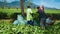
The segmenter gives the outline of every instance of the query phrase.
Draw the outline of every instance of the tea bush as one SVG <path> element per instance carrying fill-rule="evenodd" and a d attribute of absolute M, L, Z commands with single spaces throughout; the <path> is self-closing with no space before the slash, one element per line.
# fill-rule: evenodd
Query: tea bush
<path fill-rule="evenodd" d="M 43 29 L 39 26 L 26 25 L 22 25 L 18 24 L 19 25 L 15 25 L 11 23 L 6 22 L 8 23 L 2 22 L 0 22 L 0 34 L 60 34 L 60 26 L 59 25 L 60 23 L 55 24 L 51 26 L 47 26 L 44 30 L 44 27 Z"/>
<path fill-rule="evenodd" d="M 3 19 L 7 18 L 7 13 L 3 12 L 0 12 L 0 19 Z"/>

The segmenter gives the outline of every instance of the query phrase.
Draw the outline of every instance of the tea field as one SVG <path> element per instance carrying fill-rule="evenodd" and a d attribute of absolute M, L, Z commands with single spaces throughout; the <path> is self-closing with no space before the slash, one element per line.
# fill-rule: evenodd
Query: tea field
<path fill-rule="evenodd" d="M 19 25 L 21 24 L 16 25 L 12 24 L 11 19 L 9 20 L 0 20 L 0 34 L 60 34 L 60 21 L 57 21 L 53 24 L 55 25 L 50 26 L 45 27 L 47 28 L 42 27 L 45 29 L 43 29 L 39 26 L 34 25 L 36 26 L 28 25 Z"/>
<path fill-rule="evenodd" d="M 19 25 L 14 25 L 12 21 L 14 20 L 12 19 L 0 19 L 0 34 L 60 34 L 60 20 L 56 20 L 56 23 L 55 21 L 54 25 L 49 26 L 45 27 L 42 27 L 45 29 L 43 29 L 39 26 L 34 25 L 36 26 L 28 25 L 23 25 L 17 24 Z M 1 9 L 0 7 L 0 12 L 7 13 L 8 16 L 13 13 L 20 13 L 21 11 L 21 9 Z M 55 13 L 56 14 L 60 13 L 60 10 L 58 10 L 52 9 L 54 10 L 50 9 L 45 9 L 45 13 L 51 13 L 49 14 Z M 32 9 L 33 13 L 36 13 L 37 10 L 36 9 Z M 25 11 L 26 13 L 26 8 Z"/>
<path fill-rule="evenodd" d="M 0 8 L 0 12 L 12 13 L 17 12 L 21 12 L 21 9 L 12 8 L 8 9 L 7 8 L 5 9 Z M 45 13 L 60 13 L 60 9 L 45 9 Z M 37 9 L 32 9 L 33 13 L 36 13 Z M 23 10 L 26 12 L 26 9 Z"/>

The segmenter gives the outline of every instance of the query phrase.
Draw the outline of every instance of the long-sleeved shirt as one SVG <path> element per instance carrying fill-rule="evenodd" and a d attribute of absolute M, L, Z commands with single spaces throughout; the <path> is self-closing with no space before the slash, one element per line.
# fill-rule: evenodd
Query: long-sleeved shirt
<path fill-rule="evenodd" d="M 30 20 L 32 20 L 32 14 L 31 16 L 32 11 L 29 7 L 27 10 L 27 18 L 28 22 Z"/>
<path fill-rule="evenodd" d="M 45 13 L 43 12 L 45 11 L 39 10 L 38 11 L 39 17 L 41 18 L 46 17 Z"/>

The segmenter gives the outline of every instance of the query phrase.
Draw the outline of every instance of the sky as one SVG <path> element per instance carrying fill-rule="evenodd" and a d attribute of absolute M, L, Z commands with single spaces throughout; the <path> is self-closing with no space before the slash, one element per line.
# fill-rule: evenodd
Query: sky
<path fill-rule="evenodd" d="M 38 0 L 33 0 L 32 2 L 38 5 L 42 5 L 48 7 L 60 9 L 60 0 L 40 0 L 36 1 Z"/>
<path fill-rule="evenodd" d="M 48 7 L 60 9 L 60 0 L 30 0 L 31 2 L 37 5 L 42 5 Z M 9 3 L 10 3 L 14 1 L 20 1 L 18 0 L 5 0 Z M 1 1 L 3 0 L 0 0 Z"/>
<path fill-rule="evenodd" d="M 20 1 L 18 0 L 6 0 L 6 2 L 10 3 L 14 1 Z M 4 1 L 5 0 L 0 0 L 0 1 Z"/>

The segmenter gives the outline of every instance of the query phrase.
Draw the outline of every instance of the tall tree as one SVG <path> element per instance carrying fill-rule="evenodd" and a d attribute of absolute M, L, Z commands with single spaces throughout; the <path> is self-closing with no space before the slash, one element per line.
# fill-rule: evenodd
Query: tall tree
<path fill-rule="evenodd" d="M 28 5 L 30 5 L 30 0 L 20 0 L 20 4 L 21 10 L 22 15 L 24 16 L 24 2 L 27 1 L 28 1 Z"/>
<path fill-rule="evenodd" d="M 30 4 L 30 0 L 28 0 L 28 6 L 30 6 L 31 2 Z"/>
<path fill-rule="evenodd" d="M 24 0 L 25 3 L 27 1 L 28 6 L 30 6 L 31 2 L 29 1 L 31 0 Z"/>
<path fill-rule="evenodd" d="M 20 0 L 20 4 L 21 10 L 22 15 L 24 16 L 24 0 Z"/>
<path fill-rule="evenodd" d="M 4 0 L 4 5 L 3 5 L 5 9 L 6 5 L 6 0 Z"/>
<path fill-rule="evenodd" d="M 1 0 L 3 1 L 2 7 L 4 10 L 5 6 L 6 0 Z"/>

